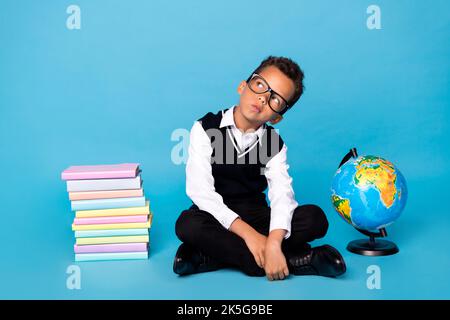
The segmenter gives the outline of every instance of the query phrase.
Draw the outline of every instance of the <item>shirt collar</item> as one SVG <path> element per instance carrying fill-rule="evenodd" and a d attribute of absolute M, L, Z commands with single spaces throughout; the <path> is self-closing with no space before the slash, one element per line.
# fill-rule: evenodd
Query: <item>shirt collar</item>
<path fill-rule="evenodd" d="M 233 128 L 234 129 L 238 129 L 235 124 L 234 117 L 234 113 L 235 105 L 224 112 L 222 109 L 222 119 L 220 123 L 220 128 L 226 127 L 229 126 Z M 260 145 L 262 144 L 262 135 L 264 134 L 266 125 L 264 124 L 258 128 L 255 132 L 257 134 Z"/>

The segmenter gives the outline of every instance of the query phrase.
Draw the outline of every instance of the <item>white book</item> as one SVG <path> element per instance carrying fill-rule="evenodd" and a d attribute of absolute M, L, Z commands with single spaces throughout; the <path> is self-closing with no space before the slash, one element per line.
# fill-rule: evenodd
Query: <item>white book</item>
<path fill-rule="evenodd" d="M 146 235 L 149 236 L 149 230 L 147 229 L 141 228 L 143 229 L 123 229 L 101 230 L 89 230 L 75 231 L 75 238 L 96 237 L 120 236 Z"/>
<path fill-rule="evenodd" d="M 140 174 L 134 178 L 103 179 L 81 180 L 67 180 L 67 192 L 88 191 L 113 190 L 128 189 L 140 189 L 142 183 Z"/>

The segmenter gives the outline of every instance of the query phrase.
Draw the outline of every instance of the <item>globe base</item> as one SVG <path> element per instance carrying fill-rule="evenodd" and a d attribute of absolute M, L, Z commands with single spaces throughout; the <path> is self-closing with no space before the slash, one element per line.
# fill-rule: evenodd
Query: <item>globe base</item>
<path fill-rule="evenodd" d="M 353 253 L 368 256 L 383 256 L 395 254 L 399 252 L 399 250 L 396 244 L 392 242 L 387 240 L 377 239 L 376 241 L 372 241 L 368 239 L 362 239 L 356 240 L 350 242 L 347 246 L 347 250 Z"/>

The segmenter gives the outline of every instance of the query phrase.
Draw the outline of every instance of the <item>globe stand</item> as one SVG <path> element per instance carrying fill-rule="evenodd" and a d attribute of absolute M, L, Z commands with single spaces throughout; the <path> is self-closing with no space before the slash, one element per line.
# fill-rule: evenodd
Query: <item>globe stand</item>
<path fill-rule="evenodd" d="M 362 239 L 351 241 L 347 246 L 347 250 L 353 253 L 368 256 L 383 256 L 395 254 L 399 252 L 397 245 L 391 241 L 379 239 L 376 242 L 376 238 L 384 237 L 388 236 L 385 228 L 380 228 L 378 233 L 376 233 L 361 229 L 355 227 L 356 230 L 369 237 L 369 239 Z M 356 148 L 352 148 L 344 157 L 341 162 L 339 168 L 351 158 L 357 158 L 358 156 Z"/>
<path fill-rule="evenodd" d="M 400 252 L 396 244 L 390 241 L 380 239 L 376 240 L 376 238 L 382 237 L 386 237 L 387 235 L 385 228 L 381 228 L 378 233 L 371 232 L 366 230 L 355 228 L 364 235 L 369 236 L 369 239 L 362 239 L 351 241 L 347 246 L 347 250 L 356 254 L 368 256 L 383 256 L 390 255 Z"/>

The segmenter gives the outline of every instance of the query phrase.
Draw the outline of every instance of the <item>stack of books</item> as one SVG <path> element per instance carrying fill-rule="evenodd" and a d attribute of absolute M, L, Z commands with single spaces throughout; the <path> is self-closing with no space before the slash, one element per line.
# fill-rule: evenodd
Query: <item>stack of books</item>
<path fill-rule="evenodd" d="M 121 164 L 84 166 L 72 166 L 62 171 L 61 178 L 66 181 L 72 211 L 75 211 L 75 216 L 72 226 L 76 241 L 74 247 L 75 261 L 121 260 L 130 259 L 147 259 L 149 247 L 149 230 L 151 226 L 153 215 L 150 209 L 149 202 L 145 198 L 141 176 L 141 171 L 138 163 L 125 163 Z"/>

